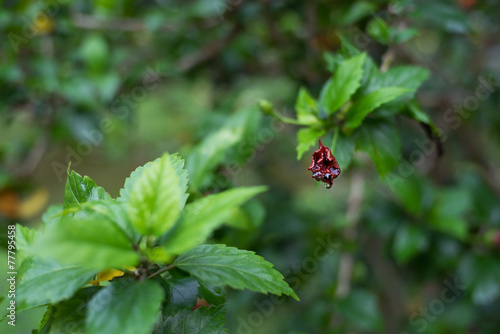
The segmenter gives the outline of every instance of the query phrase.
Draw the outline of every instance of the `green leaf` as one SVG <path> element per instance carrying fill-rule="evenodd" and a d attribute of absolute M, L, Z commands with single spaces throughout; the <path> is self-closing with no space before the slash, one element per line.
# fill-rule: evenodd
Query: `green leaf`
<path fill-rule="evenodd" d="M 387 71 L 381 74 L 377 81 L 376 79 L 378 88 L 395 86 L 409 89 L 410 91 L 403 96 L 410 98 L 414 97 L 415 91 L 419 88 L 422 83 L 428 79 L 429 75 L 429 71 L 425 68 L 414 66 L 397 66 L 391 68 Z"/>
<path fill-rule="evenodd" d="M 312 145 L 317 144 L 319 138 L 325 134 L 325 130 L 309 127 L 300 129 L 297 133 L 297 143 L 298 141 L 297 150 L 297 160 L 300 160 L 304 153 L 308 151 Z"/>
<path fill-rule="evenodd" d="M 187 277 L 183 278 L 176 278 L 165 280 L 168 287 L 167 296 L 165 303 L 165 307 L 163 313 L 167 315 L 171 315 L 175 314 L 179 311 L 188 307 L 192 308 L 196 306 L 198 293 L 199 284 L 197 280 L 191 277 Z"/>
<path fill-rule="evenodd" d="M 356 145 L 357 149 L 364 151 L 369 155 L 375 166 L 379 174 L 383 177 L 395 167 L 399 163 L 400 155 L 400 143 L 399 136 L 393 122 L 382 120 L 374 120 L 366 123 L 359 129 L 356 135 Z"/>
<path fill-rule="evenodd" d="M 243 187 L 230 189 L 220 193 L 207 196 L 187 205 L 180 220 L 171 231 L 167 234 L 162 247 L 165 252 L 170 255 L 178 255 L 204 242 L 211 234 L 218 227 L 229 217 L 234 209 L 258 194 L 266 190 L 266 187 L 260 186 L 258 187 Z"/>
<path fill-rule="evenodd" d="M 297 114 L 297 119 L 300 124 L 307 125 L 312 125 L 318 123 L 318 119 L 317 116 L 318 112 L 316 100 L 313 98 L 305 88 L 301 88 L 298 95 L 295 107 Z"/>
<path fill-rule="evenodd" d="M 120 229 L 122 233 L 132 242 L 138 242 L 141 235 L 131 221 L 128 212 L 128 204 L 125 202 L 113 199 L 104 201 L 84 203 L 80 207 L 80 213 L 86 213 L 90 219 L 107 220 Z M 77 217 L 81 218 L 82 214 Z"/>
<path fill-rule="evenodd" d="M 81 289 L 75 293 L 75 295 L 68 300 L 65 300 L 53 306 L 54 310 L 51 317 L 50 330 L 49 334 L 65 334 L 69 333 L 76 334 L 85 334 L 85 317 L 87 310 L 88 303 L 95 294 L 103 288 L 92 286 Z"/>
<path fill-rule="evenodd" d="M 361 331 L 382 332 L 382 318 L 376 297 L 372 292 L 361 290 L 353 290 L 346 298 L 341 300 L 336 303 L 335 307 L 341 315 L 345 317 L 348 322 L 352 324 Z"/>
<path fill-rule="evenodd" d="M 117 200 L 124 201 L 130 201 L 130 193 L 131 193 L 135 183 L 139 177 L 141 177 L 144 171 L 158 164 L 162 158 L 159 158 L 151 162 L 146 163 L 146 164 L 135 169 L 131 174 L 125 181 L 124 187 L 120 191 L 120 196 Z M 184 166 L 185 162 L 177 153 L 169 155 L 169 158 L 171 163 L 175 169 L 180 180 L 182 185 L 185 187 L 185 193 L 187 191 L 188 173 Z M 187 193 L 186 198 L 187 200 Z"/>
<path fill-rule="evenodd" d="M 200 143 L 195 147 L 187 158 L 186 167 L 188 169 L 190 177 L 190 186 L 197 190 L 207 185 L 213 172 L 217 166 L 221 164 L 230 152 L 234 156 L 235 152 L 242 155 L 242 151 L 246 151 L 247 145 L 244 150 L 240 145 L 234 151 L 233 149 L 237 143 L 241 143 L 243 138 L 249 141 L 256 136 L 251 134 L 258 132 L 254 125 L 260 123 L 261 113 L 255 108 L 247 108 L 232 115 L 225 123 L 223 127 L 211 133 Z M 236 161 L 241 161 L 238 157 L 234 157 Z M 249 150 L 250 156 L 253 152 Z M 250 147 L 255 143 L 250 143 Z"/>
<path fill-rule="evenodd" d="M 16 224 L 16 248 L 17 250 L 16 259 L 17 260 L 16 265 L 18 268 L 22 263 L 28 254 L 29 247 L 35 239 L 37 232 L 36 230 L 28 228 L 28 227 L 20 225 L 21 224 Z"/>
<path fill-rule="evenodd" d="M 355 146 L 355 142 L 353 136 L 348 136 L 340 132 L 338 136 L 334 152 L 332 152 L 336 158 L 342 170 L 347 169 L 351 163 L 354 153 Z"/>
<path fill-rule="evenodd" d="M 429 243 L 426 235 L 423 230 L 413 225 L 411 225 L 406 223 L 401 225 L 398 229 L 395 235 L 394 243 L 393 248 L 394 254 L 396 258 L 399 263 L 406 263 L 419 253 L 423 251 L 428 247 Z"/>
<path fill-rule="evenodd" d="M 457 188 L 455 189 L 445 190 L 439 194 L 436 202 L 433 207 L 429 216 L 429 225 L 442 232 L 453 236 L 463 241 L 467 236 L 468 224 L 464 217 L 471 207 L 472 202 L 468 190 Z"/>
<path fill-rule="evenodd" d="M 98 187 L 93 180 L 86 176 L 83 177 L 74 171 L 68 172 L 67 182 L 65 186 L 64 203 L 64 210 L 70 207 L 84 202 L 91 201 L 96 201 L 111 198 L 102 187 Z"/>
<path fill-rule="evenodd" d="M 386 87 L 370 93 L 361 97 L 359 100 L 355 101 L 353 105 L 348 111 L 346 115 L 346 122 L 344 126 L 347 128 L 353 129 L 357 128 L 368 114 L 383 104 L 389 102 L 406 93 L 410 91 L 410 90 L 406 88 L 396 87 Z"/>
<path fill-rule="evenodd" d="M 37 255 L 55 258 L 65 263 L 75 264 L 97 269 L 101 268 L 114 267 L 120 268 L 137 264 L 140 256 L 133 249 L 132 243 L 126 235 L 112 222 L 96 215 L 95 219 L 89 216 L 85 219 L 73 219 L 65 217 L 58 222 L 51 225 L 36 239 L 31 251 L 33 255 Z"/>
<path fill-rule="evenodd" d="M 148 334 L 152 332 L 153 327 L 159 316 L 159 313 L 164 294 L 163 290 L 158 283 L 152 280 L 139 281 L 131 279 L 121 279 L 112 283 L 108 286 L 97 293 L 91 300 L 88 307 L 88 312 L 86 322 L 87 333 L 98 334 L 120 333 L 121 334 Z"/>
<path fill-rule="evenodd" d="M 347 102 L 359 87 L 363 74 L 363 66 L 366 56 L 365 52 L 355 56 L 340 63 L 331 80 L 327 81 L 321 92 L 320 101 L 321 105 L 325 108 L 326 112 L 330 115 L 334 113 L 346 102 Z"/>
<path fill-rule="evenodd" d="M 18 284 L 16 296 L 16 302 L 18 306 L 18 311 L 50 303 L 56 303 L 64 299 L 71 297 L 77 290 L 90 281 L 97 271 L 77 266 L 63 266 L 56 261 L 50 260 L 29 259 L 23 263 L 23 267 Z"/>
<path fill-rule="evenodd" d="M 158 236 L 166 232 L 173 226 L 185 204 L 187 197 L 186 193 L 187 187 L 187 179 L 178 177 L 180 176 L 169 155 L 165 154 L 164 156 L 143 170 L 142 174 L 136 178 L 129 196 L 129 209 L 130 219 L 139 232 L 145 235 L 154 235 Z"/>
<path fill-rule="evenodd" d="M 219 285 L 226 285 L 238 289 L 242 289 L 246 288 L 257 292 L 289 295 L 298 300 L 297 296 L 284 280 L 282 275 L 277 271 L 273 269 L 273 265 L 251 251 L 241 250 L 223 245 L 205 245 L 199 246 L 179 256 L 174 262 L 175 266 L 190 273 L 202 282 L 215 283 Z"/>
<path fill-rule="evenodd" d="M 225 317 L 226 305 L 221 305 L 219 306 L 213 306 L 209 308 L 204 307 L 200 307 L 195 310 L 186 309 L 178 313 L 173 317 L 168 317 L 162 326 L 161 331 L 162 334 L 224 334 L 228 333 L 228 330 L 224 328 L 225 322 Z"/>
<path fill-rule="evenodd" d="M 387 23 L 379 17 L 376 17 L 368 23 L 366 29 L 369 35 L 376 40 L 382 44 L 388 45 L 390 42 L 390 29 Z"/>

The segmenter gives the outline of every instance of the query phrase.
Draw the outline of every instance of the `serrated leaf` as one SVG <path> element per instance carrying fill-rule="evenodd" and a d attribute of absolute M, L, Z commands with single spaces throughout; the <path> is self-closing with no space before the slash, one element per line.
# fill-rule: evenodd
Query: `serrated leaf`
<path fill-rule="evenodd" d="M 228 333 L 228 330 L 224 328 L 225 322 L 225 314 L 226 308 L 224 304 L 219 306 L 213 306 L 209 308 L 204 307 L 200 307 L 195 310 L 187 309 L 183 310 L 175 315 L 174 317 L 168 317 L 162 326 L 161 333 L 164 334 L 224 334 Z"/>
<path fill-rule="evenodd" d="M 196 189 L 203 187 L 212 171 L 223 161 L 227 151 L 242 139 L 245 128 L 245 122 L 246 118 L 236 113 L 226 122 L 225 126 L 209 134 L 201 143 L 197 145 L 187 158 L 186 168 L 188 169 L 190 177 L 190 186 Z"/>
<path fill-rule="evenodd" d="M 93 219 L 102 220 L 108 220 L 121 230 L 123 234 L 129 238 L 133 242 L 137 242 L 141 235 L 137 230 L 131 221 L 128 212 L 128 206 L 125 202 L 112 199 L 103 201 L 85 203 L 79 206 L 81 211 L 78 213 L 84 213 Z M 86 218 L 82 215 L 79 215 L 78 218 Z"/>
<path fill-rule="evenodd" d="M 179 256 L 174 262 L 175 266 L 188 272 L 202 282 L 213 283 L 220 285 L 226 285 L 238 289 L 242 289 L 246 288 L 253 291 L 264 293 L 272 293 L 278 295 L 284 294 L 289 295 L 298 300 L 297 296 L 284 280 L 283 276 L 277 271 L 273 269 L 273 265 L 251 251 L 241 250 L 223 245 L 205 245 L 199 246 Z"/>
<path fill-rule="evenodd" d="M 305 88 L 301 88 L 298 93 L 297 100 L 295 105 L 295 109 L 297 114 L 297 121 L 301 124 L 306 125 L 310 125 L 317 124 L 318 120 L 317 116 L 318 112 L 316 100 L 313 98 Z"/>
<path fill-rule="evenodd" d="M 131 240 L 112 222 L 106 219 L 100 219 L 97 215 L 95 219 L 88 217 L 85 219 L 73 219 L 65 217 L 58 222 L 51 225 L 37 237 L 30 252 L 35 255 L 55 258 L 65 263 L 80 265 L 97 269 L 103 269 L 109 267 L 115 267 L 119 268 L 135 265 L 139 259 L 139 255 L 134 251 Z"/>
<path fill-rule="evenodd" d="M 168 288 L 167 296 L 165 302 L 165 307 L 163 313 L 166 314 L 171 315 L 175 314 L 179 311 L 188 307 L 192 308 L 196 306 L 198 293 L 199 284 L 197 280 L 192 277 L 187 277 L 183 278 L 177 278 L 169 279 L 166 281 Z"/>
<path fill-rule="evenodd" d="M 373 92 L 363 96 L 353 104 L 353 105 L 348 111 L 346 115 L 346 121 L 344 125 L 347 128 L 353 129 L 357 128 L 368 114 L 383 104 L 389 102 L 406 93 L 410 91 L 410 90 L 406 88 L 396 87 L 386 87 Z"/>
<path fill-rule="evenodd" d="M 160 158 L 159 158 L 151 162 L 146 163 L 146 164 L 135 169 L 125 181 L 124 186 L 120 191 L 120 197 L 117 199 L 120 201 L 129 201 L 131 192 L 136 181 L 144 172 L 146 170 L 159 163 Z M 187 191 L 188 173 L 186 169 L 184 169 L 185 161 L 177 153 L 169 155 L 170 161 L 177 173 L 185 192 Z M 186 194 L 186 200 L 189 195 Z"/>
<path fill-rule="evenodd" d="M 183 178 L 181 179 L 169 155 L 165 154 L 163 157 L 151 164 L 149 168 L 144 168 L 140 176 L 136 178 L 129 196 L 129 209 L 130 219 L 139 232 L 145 235 L 153 235 L 158 236 L 166 232 L 173 226 L 186 202 L 187 197 L 186 192 L 187 186 L 186 184 L 187 180 Z"/>
<path fill-rule="evenodd" d="M 36 235 L 37 231 L 21 225 L 16 223 L 16 246 L 17 252 L 16 257 L 17 263 L 16 261 L 16 266 L 20 266 L 28 254 L 29 246 L 34 242 Z"/>
<path fill-rule="evenodd" d="M 396 232 L 394 240 L 393 249 L 394 254 L 396 258 L 399 263 L 406 263 L 410 260 L 416 255 L 427 248 L 429 243 L 425 234 L 421 229 L 415 226 L 408 224 L 402 224 Z"/>
<path fill-rule="evenodd" d="M 53 260 L 30 259 L 25 261 L 24 268 L 20 274 L 20 278 L 16 292 L 16 302 L 18 306 L 18 311 L 50 303 L 56 303 L 64 299 L 71 297 L 75 292 L 89 281 L 98 271 L 78 266 L 64 266 Z"/>
<path fill-rule="evenodd" d="M 332 78 L 325 85 L 322 90 L 320 98 L 320 103 L 329 115 L 334 113 L 346 102 L 347 102 L 359 87 L 363 74 L 363 66 L 366 56 L 364 52 L 341 62 L 338 66 Z"/>
<path fill-rule="evenodd" d="M 83 177 L 79 174 L 74 171 L 70 171 L 68 175 L 65 187 L 64 204 L 63 208 L 66 209 L 70 207 L 84 202 L 91 201 L 96 201 L 111 198 L 102 187 L 98 187 L 93 180 L 86 176 Z"/>
<path fill-rule="evenodd" d="M 91 300 L 88 306 L 88 312 L 86 322 L 87 333 L 98 334 L 120 333 L 121 334 L 147 334 L 151 333 L 154 325 L 158 318 L 161 305 L 164 295 L 163 289 L 155 281 L 151 280 L 138 281 L 131 279 L 122 279 L 112 283 L 98 292 Z"/>
<path fill-rule="evenodd" d="M 360 128 L 356 134 L 356 148 L 366 152 L 374 163 L 379 174 L 383 177 L 395 167 L 399 163 L 400 155 L 400 143 L 399 136 L 393 122 L 382 120 L 371 120 L 373 121 L 367 122 Z"/>
<path fill-rule="evenodd" d="M 304 153 L 308 151 L 310 147 L 318 143 L 318 139 L 325 134 L 325 130 L 316 128 L 309 127 L 300 129 L 297 133 L 297 160 L 300 160 Z"/>
<path fill-rule="evenodd" d="M 266 187 L 258 186 L 260 187 L 243 187 L 230 189 L 220 193 L 207 196 L 187 205 L 180 220 L 170 232 L 166 236 L 162 243 L 162 249 L 170 255 L 178 255 L 204 242 L 211 234 L 218 227 L 225 222 L 232 212 L 232 210 L 256 195 L 266 190 Z"/>
<path fill-rule="evenodd" d="M 88 303 L 93 296 L 102 288 L 98 287 L 87 287 L 82 289 L 81 289 L 72 297 L 68 300 L 65 300 L 53 306 L 54 310 L 51 317 L 50 330 L 48 333 L 53 334 L 85 334 L 85 315 L 86 317 Z"/>

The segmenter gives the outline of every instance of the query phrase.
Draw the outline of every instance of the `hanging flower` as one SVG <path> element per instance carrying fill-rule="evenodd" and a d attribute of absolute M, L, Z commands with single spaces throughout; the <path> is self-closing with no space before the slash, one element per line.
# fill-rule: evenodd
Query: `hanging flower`
<path fill-rule="evenodd" d="M 329 148 L 325 146 L 319 140 L 319 149 L 314 152 L 312 156 L 312 161 L 311 166 L 307 169 L 312 171 L 312 177 L 318 181 L 321 181 L 329 185 L 325 185 L 326 188 L 331 188 L 333 184 L 333 180 L 339 176 L 341 170 L 335 158 L 332 154 Z"/>

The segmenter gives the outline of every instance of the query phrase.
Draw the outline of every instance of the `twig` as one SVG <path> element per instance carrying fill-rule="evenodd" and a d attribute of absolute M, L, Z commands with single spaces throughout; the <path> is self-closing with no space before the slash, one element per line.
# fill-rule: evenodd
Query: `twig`
<path fill-rule="evenodd" d="M 148 279 L 149 279 L 153 277 L 161 274 L 175 267 L 175 264 L 173 263 L 169 265 L 168 266 L 161 269 L 147 277 L 145 278 Z"/>

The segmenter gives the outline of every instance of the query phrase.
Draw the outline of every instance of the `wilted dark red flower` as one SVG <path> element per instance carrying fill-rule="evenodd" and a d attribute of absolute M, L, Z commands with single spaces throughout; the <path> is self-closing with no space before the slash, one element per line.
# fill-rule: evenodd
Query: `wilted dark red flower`
<path fill-rule="evenodd" d="M 312 156 L 312 161 L 311 166 L 307 169 L 312 171 L 312 178 L 314 178 L 318 181 L 324 182 L 328 184 L 327 188 L 332 188 L 333 180 L 339 176 L 341 170 L 335 158 L 332 154 L 329 148 L 325 146 L 319 140 L 319 149 L 314 152 Z"/>

